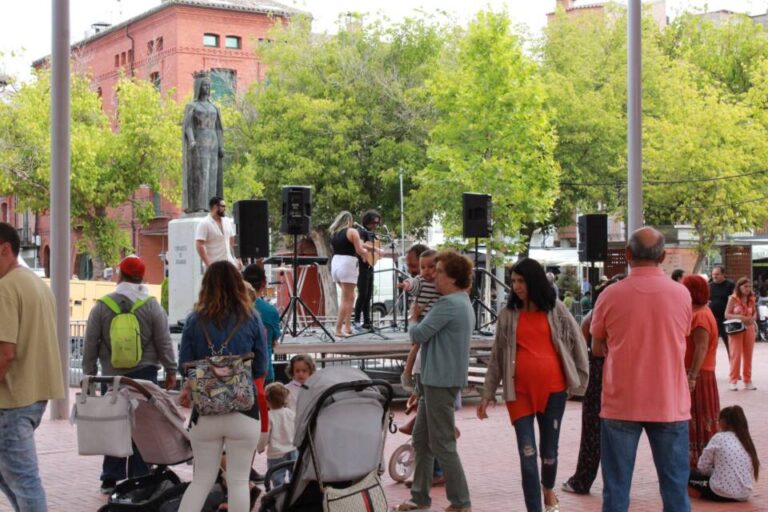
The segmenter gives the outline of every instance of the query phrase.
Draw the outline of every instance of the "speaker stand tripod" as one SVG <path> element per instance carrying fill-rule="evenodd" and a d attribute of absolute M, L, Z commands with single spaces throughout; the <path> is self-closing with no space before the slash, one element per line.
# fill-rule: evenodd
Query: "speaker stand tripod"
<path fill-rule="evenodd" d="M 293 291 L 288 304 L 280 316 L 280 321 L 283 326 L 283 332 L 288 331 L 292 337 L 297 337 L 309 328 L 311 324 L 307 325 L 300 330 L 298 326 L 298 310 L 301 306 L 304 310 L 328 337 L 332 342 L 336 341 L 334 337 L 299 296 L 298 287 L 298 245 L 297 234 L 293 234 L 294 249 L 292 261 L 293 277 Z"/>
<path fill-rule="evenodd" d="M 471 302 L 475 313 L 475 326 L 474 333 L 486 336 L 492 335 L 492 333 L 482 330 L 482 309 L 491 315 L 492 319 L 495 320 L 497 315 L 489 306 L 482 301 L 481 296 L 481 286 L 482 272 L 479 266 L 479 259 L 478 238 L 475 236 L 474 259 L 474 278 L 472 286 Z"/>

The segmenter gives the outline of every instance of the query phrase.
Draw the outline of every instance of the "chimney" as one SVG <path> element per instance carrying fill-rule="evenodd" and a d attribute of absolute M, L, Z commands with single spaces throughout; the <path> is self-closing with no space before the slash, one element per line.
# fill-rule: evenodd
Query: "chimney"
<path fill-rule="evenodd" d="M 556 8 L 561 7 L 566 11 L 573 7 L 574 0 L 556 0 Z"/>

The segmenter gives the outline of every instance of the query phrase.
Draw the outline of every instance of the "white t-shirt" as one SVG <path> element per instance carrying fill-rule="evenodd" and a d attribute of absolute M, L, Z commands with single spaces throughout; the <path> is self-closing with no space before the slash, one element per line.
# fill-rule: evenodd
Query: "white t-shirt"
<path fill-rule="evenodd" d="M 289 390 L 289 394 L 288 403 L 287 407 L 295 411 L 296 409 L 298 397 L 302 390 L 302 384 L 301 384 L 294 380 L 292 380 L 284 386 Z"/>
<path fill-rule="evenodd" d="M 269 411 L 269 433 L 268 438 L 260 438 L 257 450 L 262 450 L 266 446 L 268 459 L 278 458 L 292 452 L 295 448 L 292 443 L 294 438 L 295 430 L 295 415 L 294 411 L 287 407 Z"/>
<path fill-rule="evenodd" d="M 234 224 L 230 218 L 226 217 L 221 218 L 222 224 L 221 228 L 216 221 L 208 214 L 201 223 L 196 227 L 195 240 L 201 240 L 205 242 L 204 246 L 210 263 L 225 260 L 235 263 L 235 259 L 231 251 L 230 240 L 236 233 Z"/>
<path fill-rule="evenodd" d="M 711 475 L 709 483 L 710 489 L 720 496 L 742 501 L 749 499 L 754 485 L 754 476 L 751 458 L 733 431 L 719 432 L 712 437 L 700 456 L 698 463 L 698 470 L 707 475 Z"/>

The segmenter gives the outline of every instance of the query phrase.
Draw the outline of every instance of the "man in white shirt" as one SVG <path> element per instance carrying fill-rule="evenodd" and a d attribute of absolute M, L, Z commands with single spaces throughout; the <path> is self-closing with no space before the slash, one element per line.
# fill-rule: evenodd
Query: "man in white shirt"
<path fill-rule="evenodd" d="M 215 196 L 209 200 L 210 213 L 197 227 L 195 236 L 197 252 L 200 256 L 205 267 L 216 261 L 226 260 L 234 264 L 239 268 L 241 267 L 240 261 L 235 259 L 232 249 L 234 243 L 235 227 L 232 221 L 225 217 L 226 203 L 221 197 Z"/>

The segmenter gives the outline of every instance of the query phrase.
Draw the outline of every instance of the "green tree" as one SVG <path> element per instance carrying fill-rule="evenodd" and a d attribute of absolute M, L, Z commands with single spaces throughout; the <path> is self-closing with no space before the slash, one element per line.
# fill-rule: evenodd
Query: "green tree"
<path fill-rule="evenodd" d="M 94 273 L 99 276 L 105 265 L 114 265 L 119 261 L 122 251 L 131 249 L 131 241 L 119 225 L 129 222 L 115 215 L 115 208 L 127 202 L 133 203 L 135 214 L 140 222 L 147 222 L 154 213 L 151 204 L 134 200 L 134 193 L 142 184 L 162 192 L 168 197 L 178 200 L 181 167 L 179 126 L 180 108 L 169 96 L 161 97 L 149 82 L 121 79 L 117 86 L 118 110 L 113 123 L 102 109 L 101 100 L 91 88 L 89 78 L 73 73 L 71 83 L 71 216 L 73 227 L 80 232 L 80 250 L 90 250 L 94 257 Z M 29 208 L 38 213 L 48 210 L 50 193 L 50 74 L 42 70 L 32 82 L 23 85 L 4 103 L 0 103 L 0 189 L 4 194 L 16 194 L 21 208 Z"/>
<path fill-rule="evenodd" d="M 754 86 L 762 83 L 755 80 L 751 71 L 754 65 L 768 57 L 768 38 L 762 25 L 755 22 L 746 15 L 734 14 L 727 21 L 717 24 L 694 13 L 686 13 L 676 17 L 672 24 L 665 29 L 659 40 L 661 47 L 670 58 L 689 62 L 704 72 L 701 79 L 714 81 L 734 95 L 742 95 Z"/>
<path fill-rule="evenodd" d="M 423 88 L 424 81 L 434 69 L 446 35 L 444 27 L 429 19 L 410 19 L 398 24 L 388 25 L 356 16 L 332 36 L 310 34 L 308 19 L 295 19 L 289 26 L 279 26 L 259 51 L 269 70 L 264 83 L 254 85 L 236 104 L 237 113 L 232 116 L 228 130 L 233 166 L 262 185 L 271 206 L 272 227 L 276 228 L 280 218 L 280 189 L 286 185 L 311 185 L 313 194 L 312 237 L 320 255 L 329 255 L 326 228 L 340 211 L 348 210 L 357 216 L 370 207 L 379 210 L 385 222 L 395 230 L 399 219 L 399 170 L 404 170 L 406 191 L 410 189 L 414 172 L 426 164 L 426 141 L 433 110 Z M 326 267 L 321 269 L 327 313 L 336 311 L 335 290 Z M 425 218 L 410 227 L 424 226 L 431 219 Z"/>
<path fill-rule="evenodd" d="M 418 189 L 413 193 L 418 205 L 418 213 L 428 219 L 438 216 L 448 235 L 458 235 L 461 222 L 461 192 L 486 192 L 494 195 L 494 225 L 497 233 L 511 236 L 519 233 L 524 225 L 541 223 L 546 219 L 558 193 L 559 167 L 553 156 L 556 140 L 549 113 L 544 106 L 546 95 L 536 64 L 523 54 L 520 40 L 511 30 L 507 13 L 480 12 L 454 46 L 447 46 L 441 69 L 427 86 L 438 113 L 437 122 L 431 130 L 428 150 L 429 162 L 417 176 Z M 526 243 L 525 237 L 518 237 L 519 242 Z"/>
<path fill-rule="evenodd" d="M 765 163 L 768 156 L 768 131 L 753 115 L 749 105 L 732 101 L 730 93 L 715 82 L 705 85 L 687 63 L 671 62 L 662 78 L 667 99 L 663 116 L 646 118 L 644 130 L 645 219 L 650 224 L 691 224 L 699 237 L 696 245 L 697 259 L 693 272 L 699 272 L 705 258 L 717 240 L 728 234 L 755 228 L 768 222 L 768 210 Z"/>

